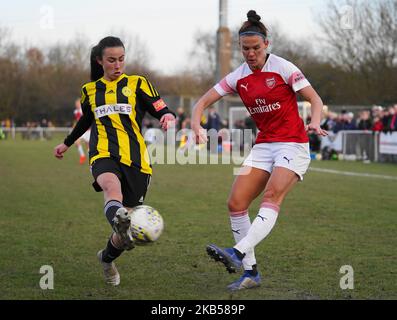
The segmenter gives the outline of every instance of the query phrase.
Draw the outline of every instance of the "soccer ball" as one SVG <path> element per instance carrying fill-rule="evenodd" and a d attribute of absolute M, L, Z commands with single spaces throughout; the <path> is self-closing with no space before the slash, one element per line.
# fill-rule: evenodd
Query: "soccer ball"
<path fill-rule="evenodd" d="M 157 240 L 163 232 L 164 226 L 164 222 L 162 217 L 159 212 L 155 209 L 149 206 L 145 205 L 140 205 L 133 208 L 129 211 L 131 222 L 130 226 L 133 237 L 139 242 L 153 242 Z"/>

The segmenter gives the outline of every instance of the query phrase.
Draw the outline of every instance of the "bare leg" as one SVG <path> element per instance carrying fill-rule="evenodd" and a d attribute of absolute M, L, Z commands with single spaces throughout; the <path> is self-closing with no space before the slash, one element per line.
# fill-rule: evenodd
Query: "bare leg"
<path fill-rule="evenodd" d="M 116 200 L 120 202 L 122 202 L 123 198 L 121 189 L 121 185 L 120 181 L 117 176 L 113 173 L 107 172 L 104 173 L 99 175 L 96 180 L 102 189 L 104 193 L 104 197 L 105 203 L 109 201 L 110 200 Z"/>
<path fill-rule="evenodd" d="M 241 170 L 241 174 L 237 176 L 232 186 L 231 192 L 228 201 L 228 207 L 230 212 L 237 212 L 247 210 L 252 201 L 265 189 L 268 180 L 271 174 L 266 171 L 260 169 L 249 167 L 243 167 Z"/>
<path fill-rule="evenodd" d="M 268 202 L 273 203 L 280 206 L 288 193 L 298 181 L 299 179 L 295 172 L 283 167 L 275 167 L 266 186 L 264 196 L 262 202 Z"/>

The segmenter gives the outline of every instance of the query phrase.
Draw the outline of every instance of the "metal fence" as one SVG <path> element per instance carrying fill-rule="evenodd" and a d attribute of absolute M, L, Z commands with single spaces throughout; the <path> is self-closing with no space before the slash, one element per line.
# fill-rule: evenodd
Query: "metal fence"
<path fill-rule="evenodd" d="M 50 139 L 54 133 L 64 133 L 65 135 L 71 132 L 72 128 L 68 127 L 30 127 L 14 127 L 10 128 L 0 128 L 5 134 L 6 138 L 10 137 L 12 139 L 16 139 L 17 135 L 21 135 L 22 139 L 31 140 L 43 140 Z"/>
<path fill-rule="evenodd" d="M 342 131 L 342 153 L 345 158 L 355 156 L 355 160 L 369 160 L 376 163 L 379 159 L 379 135 L 377 132 L 357 131 Z"/>
<path fill-rule="evenodd" d="M 327 137 L 323 137 L 321 143 L 321 150 L 328 148 L 334 150 L 341 155 L 340 159 L 377 162 L 397 162 L 397 133 L 384 133 L 368 131 L 353 130 L 351 131 L 340 131 L 336 134 L 332 134 Z M 386 150 L 385 145 L 389 145 Z"/>

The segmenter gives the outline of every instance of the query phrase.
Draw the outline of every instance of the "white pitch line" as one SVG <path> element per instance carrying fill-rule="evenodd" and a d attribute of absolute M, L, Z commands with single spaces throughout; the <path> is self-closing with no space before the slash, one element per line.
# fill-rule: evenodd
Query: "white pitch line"
<path fill-rule="evenodd" d="M 397 177 L 395 176 L 380 175 L 374 174 L 365 173 L 361 173 L 346 171 L 342 171 L 330 169 L 326 169 L 320 168 L 310 167 L 309 170 L 314 171 L 328 173 L 343 175 L 350 176 L 366 177 L 370 178 L 374 178 L 392 180 L 397 180 Z"/>

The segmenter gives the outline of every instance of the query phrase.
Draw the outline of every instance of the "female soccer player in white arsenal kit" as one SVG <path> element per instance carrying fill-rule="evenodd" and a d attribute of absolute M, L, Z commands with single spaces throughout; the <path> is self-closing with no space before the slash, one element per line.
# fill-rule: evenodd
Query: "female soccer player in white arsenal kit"
<path fill-rule="evenodd" d="M 244 267 L 243 275 L 228 286 L 229 291 L 257 287 L 261 281 L 253 248 L 269 234 L 276 222 L 281 205 L 285 197 L 298 180 L 302 180 L 310 162 L 308 131 L 324 136 L 328 133 L 320 128 L 321 113 L 323 106 L 321 99 L 300 70 L 290 62 L 273 54 L 267 54 L 268 41 L 266 27 L 260 22 L 260 18 L 253 9 L 247 13 L 248 18 L 239 31 L 239 44 L 246 62 L 228 75 L 200 98 L 194 108 L 192 126 L 199 144 L 207 141 L 206 133 L 199 123 L 204 110 L 227 94 L 238 93 L 259 130 L 255 144 L 245 161 L 240 173 L 234 181 L 228 201 L 231 227 L 237 245 L 231 248 L 221 248 L 213 244 L 207 245 L 207 252 L 214 260 L 223 263 L 231 274 Z M 296 94 L 298 93 L 311 104 L 311 121 L 306 127 L 299 115 Z M 248 212 L 249 204 L 264 191 L 259 212 L 251 224 Z"/>

